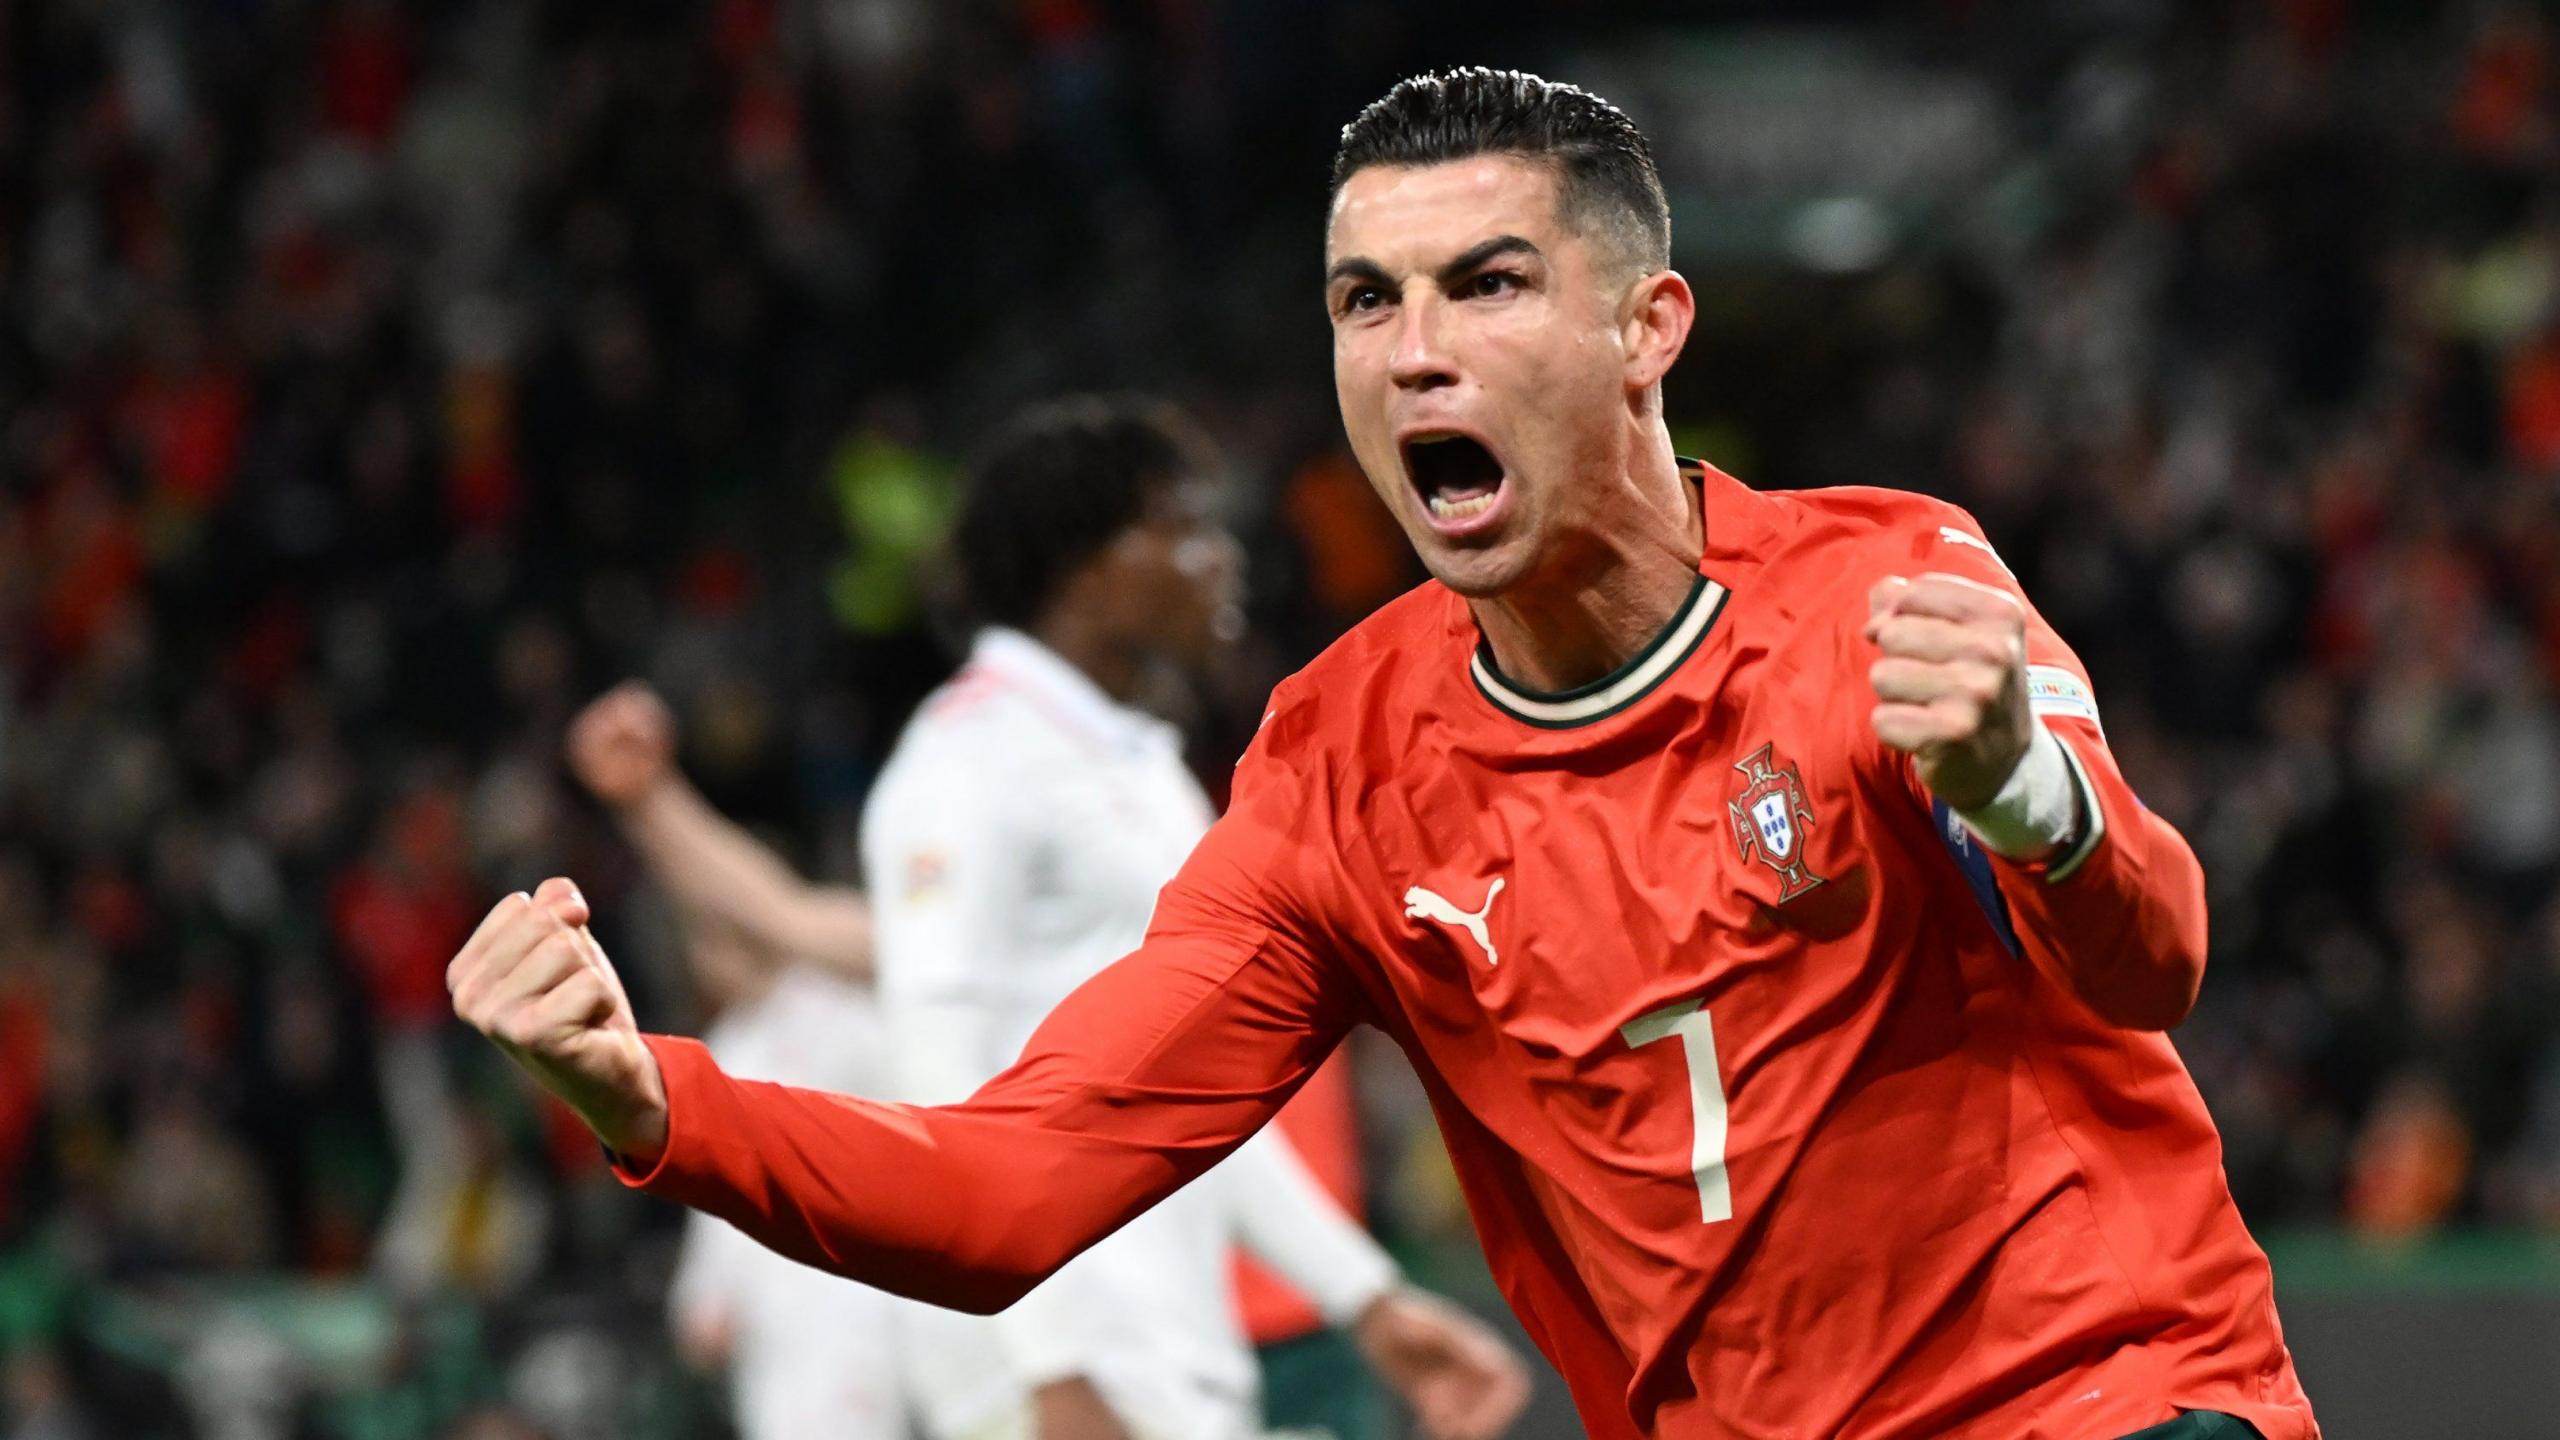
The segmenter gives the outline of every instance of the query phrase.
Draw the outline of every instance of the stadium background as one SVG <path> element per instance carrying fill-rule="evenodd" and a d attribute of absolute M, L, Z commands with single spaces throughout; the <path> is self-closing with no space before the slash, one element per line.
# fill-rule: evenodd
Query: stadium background
<path fill-rule="evenodd" d="M 1968 505 L 2097 676 L 2114 746 L 2144 796 L 2197 844 L 2213 886 L 2214 968 L 2179 1043 L 2223 1127 L 2232 1187 L 2273 1253 L 2304 1378 L 2335 1435 L 2551 1435 L 2560 1393 L 2560 77 L 2543 8 L 2347 0 L 1944 0 L 1930 4 L 1353 3 L 1349 0 L 724 0 L 706 5 L 64 0 L 0 10 L 0 1339 L 0 1436 L 586 1439 L 717 1433 L 709 1387 L 680 1374 L 656 1325 L 675 1213 L 617 1191 L 587 1146 L 447 1021 L 440 967 L 491 896 L 557 870 L 581 877 L 653 1026 L 690 1022 L 670 931 L 607 824 L 563 779 L 562 724 L 607 682 L 646 675 L 677 704 L 697 781 L 821 873 L 844 876 L 864 785 L 910 703 L 940 674 L 931 539 L 969 440 L 1021 401 L 1096 384 L 1157 389 L 1190 405 L 1228 448 L 1255 580 L 1253 640 L 1188 718 L 1204 775 L 1220 774 L 1269 684 L 1415 573 L 1338 441 L 1316 285 L 1324 165 L 1336 128 L 1401 73 L 1441 63 L 1514 63 L 1592 85 L 1653 133 L 1703 313 L 1670 395 L 1682 445 L 1765 487 L 1880 482 Z M 1490 1300 L 1413 1096 L 1369 1055 L 1367 1136 L 1379 1223 L 1441 1284 Z M 1571 1435 L 1551 1388 L 1523 1435 Z"/>

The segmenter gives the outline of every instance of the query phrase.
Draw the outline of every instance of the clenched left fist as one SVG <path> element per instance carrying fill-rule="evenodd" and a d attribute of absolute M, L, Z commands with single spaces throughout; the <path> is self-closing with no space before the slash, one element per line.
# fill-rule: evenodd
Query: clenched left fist
<path fill-rule="evenodd" d="M 662 1077 L 638 1030 L 626 993 L 602 949 L 587 930 L 588 904 L 571 881 L 554 877 L 530 895 L 519 892 L 499 901 L 448 967 L 447 983 L 457 1015 L 482 1033 L 537 1081 L 573 1108 L 608 1148 L 634 1161 L 652 1160 L 665 1149 L 668 1118 Z"/>
<path fill-rule="evenodd" d="M 2025 756 L 2036 731 L 2026 688 L 2025 609 L 2017 597 L 1958 576 L 1930 572 L 1915 579 L 1890 575 L 1871 588 L 1865 636 L 1882 652 L 1869 671 L 1879 702 L 1870 714 L 1874 731 L 1885 744 L 1912 755 L 1920 777 L 1932 793 L 1959 811 L 1976 810 L 1994 799 Z"/>

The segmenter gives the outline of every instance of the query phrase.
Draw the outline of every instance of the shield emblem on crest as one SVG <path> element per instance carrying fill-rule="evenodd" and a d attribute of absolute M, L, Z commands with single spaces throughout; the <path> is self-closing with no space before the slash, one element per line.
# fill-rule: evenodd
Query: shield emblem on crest
<path fill-rule="evenodd" d="M 1727 802 L 1736 841 L 1744 861 L 1757 860 L 1776 872 L 1780 880 L 1779 904 L 1824 883 L 1826 878 L 1811 871 L 1801 852 L 1804 836 L 1814 828 L 1814 817 L 1796 766 L 1775 756 L 1774 746 L 1766 743 L 1733 766 L 1744 780 L 1740 793 Z"/>
<path fill-rule="evenodd" d="M 1770 857 L 1782 863 L 1792 859 L 1795 847 L 1795 834 L 1786 794 L 1772 793 L 1761 797 L 1751 806 L 1751 816 L 1763 845 Z"/>

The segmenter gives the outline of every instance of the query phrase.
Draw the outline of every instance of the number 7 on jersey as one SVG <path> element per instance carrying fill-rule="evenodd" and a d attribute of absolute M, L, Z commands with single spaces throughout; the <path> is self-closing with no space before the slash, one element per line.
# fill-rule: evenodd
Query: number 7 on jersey
<path fill-rule="evenodd" d="M 1705 1224 L 1732 1219 L 1733 1209 L 1725 1156 L 1728 1126 L 1727 1103 L 1721 1081 L 1711 1020 L 1700 1000 L 1688 1000 L 1651 1011 L 1621 1026 L 1621 1034 L 1631 1048 L 1640 1048 L 1677 1035 L 1686 1061 L 1693 1109 L 1693 1138 L 1690 1161 Z"/>

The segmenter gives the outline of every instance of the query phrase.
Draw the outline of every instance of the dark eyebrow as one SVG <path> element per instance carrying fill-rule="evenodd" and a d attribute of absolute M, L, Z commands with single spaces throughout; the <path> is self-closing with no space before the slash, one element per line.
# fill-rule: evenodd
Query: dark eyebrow
<path fill-rule="evenodd" d="M 1393 288 L 1392 278 L 1375 262 L 1364 257 L 1348 257 L 1334 263 L 1326 273 L 1326 285 L 1328 289 L 1337 281 L 1347 278 L 1357 279 L 1386 288 Z"/>
<path fill-rule="evenodd" d="M 1439 268 L 1434 278 L 1444 287 L 1454 284 L 1497 257 L 1516 254 L 1543 259 L 1543 252 L 1529 239 L 1515 234 L 1504 234 L 1479 242 Z M 1353 256 L 1337 261 L 1326 271 L 1327 288 L 1347 277 L 1392 290 L 1395 282 L 1379 264 L 1365 257 Z"/>
<path fill-rule="evenodd" d="M 1504 234 L 1479 242 L 1441 267 L 1435 277 L 1444 288 L 1453 285 L 1497 257 L 1516 254 L 1543 259 L 1543 252 L 1530 240 L 1514 234 Z"/>

